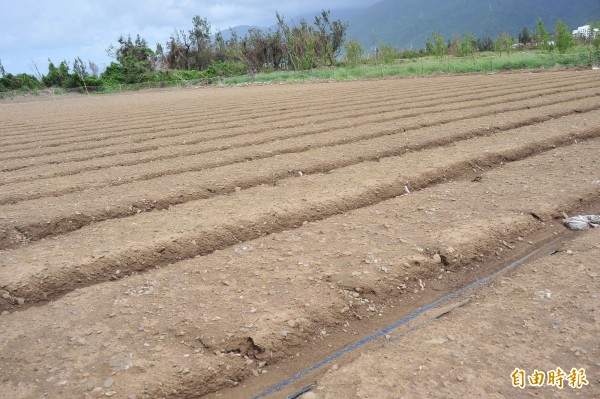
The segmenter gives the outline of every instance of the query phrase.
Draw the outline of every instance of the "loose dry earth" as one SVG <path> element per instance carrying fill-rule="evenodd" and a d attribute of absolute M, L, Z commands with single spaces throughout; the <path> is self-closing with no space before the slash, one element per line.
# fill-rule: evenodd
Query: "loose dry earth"
<path fill-rule="evenodd" d="M 53 397 L 251 397 L 347 345 L 538 248 L 574 237 L 561 226 L 562 214 L 600 213 L 600 76 L 596 70 L 509 74 L 154 92 L 48 101 L 0 102 L 0 397 L 30 398 Z M 537 263 L 502 279 L 500 288 L 481 288 L 482 306 L 469 304 L 446 317 L 367 353 L 364 357 L 319 377 L 319 398 L 515 395 L 505 368 L 587 367 L 589 385 L 576 393 L 583 397 L 600 396 L 598 269 L 598 233 L 589 232 L 573 245 L 582 255 L 554 257 L 555 273 L 535 275 L 546 263 Z M 539 287 L 552 291 L 552 303 L 542 303 L 543 317 L 532 311 L 512 319 L 503 311 L 533 308 L 530 292 Z M 548 396 L 574 393 L 527 390 L 523 394 Z M 516 344 L 514 334 L 521 335 L 529 351 Z M 546 342 L 564 342 L 564 349 L 548 348 Z M 496 381 L 490 392 L 483 390 L 485 381 Z M 579 357 L 566 356 L 574 346 Z"/>
<path fill-rule="evenodd" d="M 538 259 L 492 281 L 487 285 L 452 304 L 432 312 L 415 325 L 402 331 L 394 331 L 371 348 L 361 348 L 360 358 L 346 365 L 331 363 L 325 375 L 319 379 L 313 391 L 320 398 L 445 398 L 454 397 L 499 398 L 522 397 L 561 398 L 600 398 L 600 341 L 600 310 L 598 260 L 600 253 L 600 231 L 592 231 L 574 240 L 552 245 L 558 252 L 552 255 L 547 251 Z M 535 369 L 547 373 L 560 367 L 569 376 L 573 370 L 585 369 L 587 385 L 578 388 L 576 380 L 564 380 L 562 389 L 544 382 L 542 387 L 513 388 L 511 375 L 517 367 L 531 376 Z"/>

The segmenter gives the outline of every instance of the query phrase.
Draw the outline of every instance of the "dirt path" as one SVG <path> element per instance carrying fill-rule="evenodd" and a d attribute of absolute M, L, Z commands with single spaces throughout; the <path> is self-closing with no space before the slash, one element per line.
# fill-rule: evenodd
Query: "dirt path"
<path fill-rule="evenodd" d="M 196 397 L 214 392 L 233 397 L 248 397 L 331 352 L 479 277 L 492 273 L 502 264 L 564 230 L 561 213 L 596 212 L 600 199 L 600 162 L 596 156 L 600 142 L 597 73 L 584 71 L 379 81 L 156 93 L 90 99 L 103 117 L 122 108 L 116 119 L 133 118 L 140 137 L 166 140 L 193 120 L 191 100 L 214 98 L 199 111 L 196 123 L 201 126 L 203 117 L 214 113 L 222 128 L 199 133 L 187 150 L 204 152 L 173 157 L 180 145 L 171 143 L 147 153 L 154 161 L 143 162 L 142 153 L 109 154 L 96 160 L 73 162 L 67 154 L 78 145 L 72 131 L 89 110 L 79 102 L 0 104 L 0 114 L 10 122 L 0 135 L 34 154 L 34 142 L 16 132 L 39 128 L 45 138 L 57 137 L 38 153 L 54 152 L 56 164 L 46 167 L 47 155 L 31 158 L 29 166 L 2 171 L 0 228 L 0 397 L 104 397 Z M 74 114 L 61 138 L 60 112 L 49 117 L 57 125 L 43 128 L 38 114 L 28 124 L 17 116 L 43 108 Z M 317 113 L 320 99 L 323 113 L 311 120 L 312 109 L 287 118 L 284 134 L 271 126 L 271 116 L 303 101 Z M 142 123 L 151 110 L 164 110 L 164 115 L 187 115 L 180 121 Z M 228 128 L 250 116 L 254 134 L 227 136 Z M 230 110 L 251 96 L 256 103 L 238 115 L 219 112 L 219 104 Z M 436 106 L 430 98 L 439 87 L 447 87 L 447 100 Z M 366 113 L 368 101 L 376 104 L 375 117 Z M 321 394 L 337 394 L 324 382 Z M 83 138 L 100 134 L 91 125 Z M 8 162 L 14 162 L 16 152 L 4 151 Z M 103 121 L 102 129 L 117 122 Z M 108 140 L 119 140 L 118 130 Z"/>

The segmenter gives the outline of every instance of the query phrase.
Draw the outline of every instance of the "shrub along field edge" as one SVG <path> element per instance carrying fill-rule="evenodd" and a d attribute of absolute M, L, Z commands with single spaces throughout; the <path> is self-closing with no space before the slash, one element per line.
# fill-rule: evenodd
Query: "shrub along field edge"
<path fill-rule="evenodd" d="M 465 57 L 446 56 L 442 57 L 425 57 L 395 60 L 390 63 L 378 63 L 377 59 L 366 59 L 364 63 L 354 65 L 342 62 L 333 67 L 325 67 L 302 71 L 276 71 L 227 77 L 218 77 L 187 80 L 182 75 L 182 79 L 156 80 L 133 84 L 119 84 L 100 86 L 89 86 L 70 89 L 62 88 L 34 89 L 22 88 L 18 90 L 0 92 L 0 98 L 8 98 L 20 95 L 59 95 L 69 93 L 92 94 L 125 92 L 146 89 L 169 88 L 186 88 L 208 86 L 230 86 L 250 84 L 265 84 L 316 81 L 338 81 L 362 79 L 373 79 L 389 77 L 423 76 L 439 74 L 488 73 L 512 70 L 525 70 L 567 68 L 581 68 L 600 67 L 600 53 L 591 50 L 564 54 L 546 53 L 535 51 L 518 51 L 507 54 L 489 53 L 480 53 Z"/>

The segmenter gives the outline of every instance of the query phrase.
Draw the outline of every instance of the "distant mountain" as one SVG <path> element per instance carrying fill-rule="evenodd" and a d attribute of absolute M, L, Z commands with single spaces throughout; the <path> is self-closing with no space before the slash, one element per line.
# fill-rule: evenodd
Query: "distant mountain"
<path fill-rule="evenodd" d="M 453 34 L 471 33 L 478 37 L 490 36 L 494 38 L 504 29 L 516 37 L 526 25 L 531 32 L 535 27 L 538 17 L 542 18 L 548 30 L 552 31 L 559 18 L 573 29 L 592 21 L 600 22 L 600 0 L 426 0 L 383 0 L 369 7 L 354 9 L 331 10 L 331 19 L 344 21 L 349 23 L 347 38 L 359 41 L 367 51 L 383 44 L 392 45 L 399 48 L 423 48 L 427 37 L 434 31 L 439 32 L 447 39 Z M 320 11 L 316 9 L 315 13 L 291 17 L 285 16 L 290 24 L 297 23 L 303 18 L 312 24 L 314 18 Z M 245 36 L 253 26 L 241 25 L 232 28 L 240 38 Z M 263 30 L 276 30 L 278 25 L 274 24 L 268 27 L 257 27 Z M 226 40 L 231 36 L 231 29 L 221 32 Z"/>
<path fill-rule="evenodd" d="M 221 31 L 222 37 L 223 35 L 224 40 L 229 40 L 232 36 L 232 32 L 235 32 L 239 38 L 242 38 L 247 35 L 247 34 L 251 29 L 255 28 L 264 29 L 256 26 L 244 25 L 240 25 Z"/>
<path fill-rule="evenodd" d="M 369 8 L 364 6 L 363 8 L 359 8 L 330 10 L 330 20 L 340 20 L 344 22 L 348 22 L 355 19 L 359 18 L 361 14 L 365 12 Z M 298 17 L 294 17 L 292 20 L 296 22 L 303 18 L 311 24 L 314 20 L 315 15 L 319 15 L 321 10 L 318 10 L 311 14 L 306 14 Z"/>
<path fill-rule="evenodd" d="M 358 40 L 368 50 L 383 44 L 387 44 L 402 48 L 423 48 L 427 37 L 433 31 L 439 32 L 447 39 L 454 33 L 471 33 L 478 37 L 488 36 L 496 37 L 503 29 L 516 36 L 526 25 L 531 31 L 535 26 L 538 16 L 542 18 L 548 30 L 553 31 L 557 20 L 561 18 L 572 30 L 588 22 L 600 20 L 600 0 L 595 0 L 426 0 L 384 0 L 349 17 L 348 38 Z"/>
<path fill-rule="evenodd" d="M 277 24 L 275 23 L 267 27 L 243 25 L 233 27 L 222 31 L 223 38 L 226 40 L 230 39 L 234 30 L 239 38 L 246 36 L 250 29 L 257 28 L 264 31 L 273 30 L 273 31 L 277 30 Z M 330 20 L 339 20 L 347 22 L 353 19 L 367 8 L 354 8 L 352 9 L 348 9 L 330 10 Z M 289 24 L 292 25 L 299 23 L 303 19 L 312 24 L 315 16 L 320 14 L 320 10 L 313 12 L 315 13 L 289 17 L 285 15 L 284 16 Z M 275 15 L 273 19 L 276 23 Z"/>

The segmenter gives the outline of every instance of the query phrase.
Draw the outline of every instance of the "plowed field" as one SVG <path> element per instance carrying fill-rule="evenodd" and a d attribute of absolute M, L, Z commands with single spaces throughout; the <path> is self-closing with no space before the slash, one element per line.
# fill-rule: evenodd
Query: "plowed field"
<path fill-rule="evenodd" d="M 132 94 L 0 103 L 0 397 L 196 397 L 213 394 L 248 398 L 349 343 L 479 277 L 484 276 L 563 233 L 562 215 L 597 211 L 600 198 L 600 74 L 596 71 L 556 71 L 548 72 L 289 85 L 141 92 Z"/>

